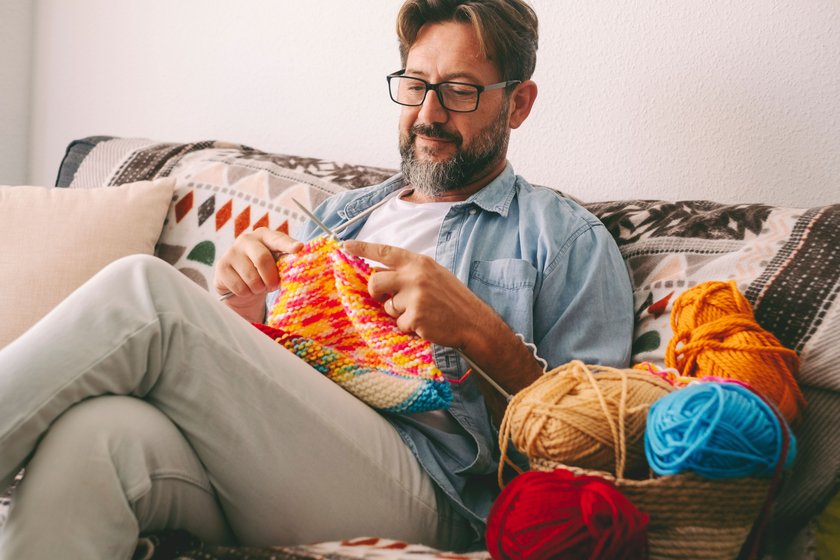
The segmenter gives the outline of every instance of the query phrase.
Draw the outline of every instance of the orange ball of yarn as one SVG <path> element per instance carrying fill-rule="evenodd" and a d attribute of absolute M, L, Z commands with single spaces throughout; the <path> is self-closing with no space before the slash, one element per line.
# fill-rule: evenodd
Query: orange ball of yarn
<path fill-rule="evenodd" d="M 516 395 L 508 405 L 500 432 L 500 445 L 504 450 L 508 439 L 531 460 L 538 459 L 557 464 L 608 472 L 619 477 L 640 475 L 648 471 L 644 450 L 644 433 L 648 410 L 655 401 L 674 390 L 665 380 L 641 371 L 583 364 L 579 361 L 572 361 L 549 372 Z"/>
<path fill-rule="evenodd" d="M 760 326 L 756 321 L 750 304 L 738 289 L 735 281 L 725 282 L 704 282 L 683 293 L 674 303 L 670 322 L 674 335 L 666 349 L 665 362 L 668 367 L 676 368 L 682 375 L 696 378 L 709 376 L 742 381 L 772 401 L 789 422 L 795 423 L 805 402 L 795 378 L 799 365 L 799 359 L 795 351 L 784 347 L 774 335 Z"/>

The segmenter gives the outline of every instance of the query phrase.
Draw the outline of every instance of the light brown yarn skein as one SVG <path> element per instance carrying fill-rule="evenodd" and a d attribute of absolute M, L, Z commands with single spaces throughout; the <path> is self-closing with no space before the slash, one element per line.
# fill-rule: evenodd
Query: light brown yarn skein
<path fill-rule="evenodd" d="M 620 478 L 646 473 L 647 467 L 644 451 L 644 435 L 647 412 L 651 404 L 674 389 L 670 384 L 656 376 L 637 370 L 586 365 L 579 361 L 572 361 L 549 372 L 514 397 L 509 404 L 502 427 L 502 434 L 508 433 L 514 445 L 531 459 L 538 458 L 565 465 L 608 472 Z"/>

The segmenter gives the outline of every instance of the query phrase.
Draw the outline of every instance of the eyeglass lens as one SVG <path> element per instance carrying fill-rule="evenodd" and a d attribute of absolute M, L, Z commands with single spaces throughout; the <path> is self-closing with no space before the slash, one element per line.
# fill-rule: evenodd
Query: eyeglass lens
<path fill-rule="evenodd" d="M 474 111 L 477 107 L 479 93 L 478 89 L 473 85 L 444 82 L 438 85 L 439 99 L 446 109 L 456 111 Z M 402 76 L 393 76 L 390 81 L 390 93 L 393 100 L 400 104 L 411 106 L 418 106 L 423 103 L 427 89 L 427 83 L 419 79 Z"/>

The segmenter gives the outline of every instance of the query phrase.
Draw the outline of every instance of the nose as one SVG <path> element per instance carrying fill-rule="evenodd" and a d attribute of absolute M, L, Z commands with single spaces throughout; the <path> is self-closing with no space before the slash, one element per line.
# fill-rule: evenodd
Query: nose
<path fill-rule="evenodd" d="M 428 90 L 423 103 L 420 107 L 418 113 L 418 120 L 427 124 L 436 123 L 444 123 L 448 121 L 449 117 L 449 113 L 442 105 L 436 91 Z"/>

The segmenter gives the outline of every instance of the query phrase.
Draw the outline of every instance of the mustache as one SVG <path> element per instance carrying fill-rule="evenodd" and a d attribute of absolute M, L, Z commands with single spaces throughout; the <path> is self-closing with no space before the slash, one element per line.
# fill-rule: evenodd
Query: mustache
<path fill-rule="evenodd" d="M 440 124 L 434 123 L 436 124 L 416 124 L 411 127 L 410 132 L 410 139 L 412 143 L 418 134 L 432 138 L 437 138 L 453 142 L 458 146 L 461 146 L 463 140 L 461 135 L 456 132 L 452 132 L 445 130 Z"/>

